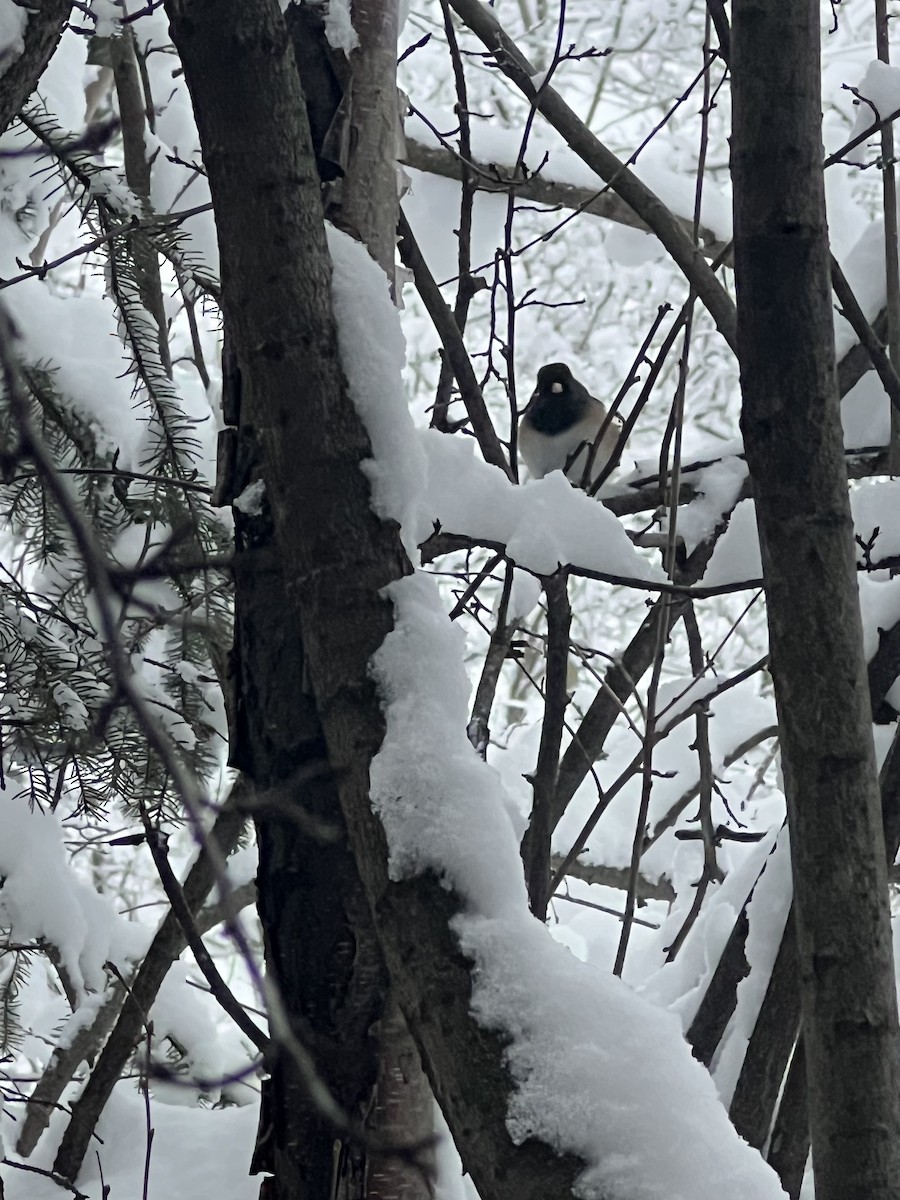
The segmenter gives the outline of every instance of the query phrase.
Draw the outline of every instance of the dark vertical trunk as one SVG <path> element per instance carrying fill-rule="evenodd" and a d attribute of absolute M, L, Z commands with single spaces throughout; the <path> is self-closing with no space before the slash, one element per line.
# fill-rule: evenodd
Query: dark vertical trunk
<path fill-rule="evenodd" d="M 570 1195 L 584 1162 L 533 1138 L 515 1145 L 506 1124 L 512 1086 L 501 1032 L 480 1027 L 471 1012 L 472 964 L 462 954 L 451 924 L 463 906 L 433 873 L 396 883 L 388 878 L 386 836 L 369 802 L 369 766 L 384 737 L 384 723 L 368 663 L 394 624 L 392 608 L 383 588 L 410 571 L 394 525 L 375 518 L 360 463 L 372 455 L 368 438 L 346 391 L 337 355 L 318 177 L 293 54 L 276 0 L 167 0 L 166 8 L 192 97 L 215 210 L 220 249 L 223 304 L 241 376 L 241 421 L 252 425 L 262 447 L 263 471 L 290 605 L 278 614 L 279 624 L 303 636 L 304 666 L 324 736 L 322 748 L 335 777 L 356 863 L 403 1012 L 422 1052 L 428 1076 L 472 1178 L 485 1200 L 531 1200 Z"/>
<path fill-rule="evenodd" d="M 235 586 L 236 636 L 231 694 L 232 763 L 254 781 L 260 801 L 256 822 L 259 847 L 258 896 L 268 976 L 278 985 L 294 1034 L 311 1054 L 319 1072 L 344 1112 L 361 1127 L 371 1104 L 378 1073 L 375 1035 L 384 1010 L 388 981 L 364 892 L 347 842 L 343 816 L 304 653 L 299 606 L 288 586 L 267 492 L 256 503 L 235 508 Z M 316 297 L 309 309 L 321 313 L 321 328 L 310 330 L 309 373 L 341 387 L 330 315 L 330 294 L 315 154 L 307 133 L 303 99 L 284 27 L 271 25 L 259 39 L 259 14 L 221 15 L 222 57 L 191 40 L 191 14 L 176 12 L 172 30 L 185 57 L 189 82 L 202 72 L 211 91 L 225 78 L 228 87 L 270 71 L 268 82 L 243 100 L 237 88 L 233 118 L 239 131 L 271 118 L 299 164 L 293 178 L 278 177 L 254 164 L 255 180 L 264 192 L 278 191 L 274 225 L 260 236 L 283 242 L 303 219 L 318 221 L 319 271 L 307 270 L 307 284 Z M 365 1196 L 368 1165 L 361 1146 L 342 1143 L 317 1107 L 289 1054 L 275 1053 L 265 1085 L 253 1170 L 271 1173 L 260 1194 L 267 1200 L 348 1200 Z M 228 210 L 219 202 L 216 209 L 221 244 L 227 352 L 223 363 L 223 410 L 229 425 L 217 488 L 217 501 L 225 504 L 264 479 L 263 454 L 258 440 L 259 394 L 254 394 L 245 315 L 267 309 L 271 341 L 258 352 L 277 362 L 284 356 L 278 336 L 284 301 L 277 277 L 231 269 L 236 242 L 246 240 L 240 206 Z M 240 133 L 232 145 L 204 139 L 204 155 L 213 175 L 224 158 L 230 176 L 248 169 Z M 299 462 L 304 454 L 303 428 L 295 428 L 283 448 Z M 203 91 L 195 94 L 201 132 L 209 128 Z M 255 45 L 241 44 L 245 27 L 254 29 Z M 308 49 L 325 56 L 323 36 Z M 334 97 L 324 95 L 321 106 L 326 112 L 335 105 Z M 293 392 L 302 366 L 284 383 Z M 306 190 L 306 201 L 297 201 L 293 187 Z M 322 80 L 332 78 L 323 59 Z M 196 13 L 205 6 L 182 6 Z"/>
<path fill-rule="evenodd" d="M 360 42 L 350 55 L 345 172 L 329 218 L 361 239 L 384 273 L 393 291 L 397 239 L 398 205 L 396 156 L 400 130 L 400 116 L 396 77 L 398 22 L 398 0 L 354 0 L 352 7 L 353 26 Z M 377 1026 L 377 1081 L 366 1129 L 387 1144 L 423 1147 L 433 1135 L 433 1100 L 416 1047 L 393 991 L 387 995 L 383 1016 Z M 366 1195 L 369 1200 L 428 1200 L 434 1192 L 428 1170 L 431 1155 L 422 1151 L 415 1166 L 395 1155 L 368 1154 L 366 1166 Z M 305 83 L 301 64 L 301 85 Z"/>
<path fill-rule="evenodd" d="M 291 621 L 284 575 L 267 509 L 254 517 L 236 512 L 235 602 L 238 616 L 235 763 L 257 782 L 262 806 L 256 821 L 259 848 L 258 907 L 264 932 L 267 974 L 278 984 L 292 1027 L 343 1109 L 362 1124 L 377 1075 L 373 1029 L 381 1015 L 388 982 L 367 905 L 351 853 L 314 700 L 306 688 L 302 646 Z M 359 1151 L 336 1142 L 334 1131 L 312 1102 L 291 1058 L 281 1053 L 273 1062 L 265 1085 L 254 1170 L 272 1172 L 261 1193 L 265 1200 L 318 1200 L 364 1195 L 365 1160 Z M 243 420 L 239 434 L 242 446 L 253 442 L 248 420 Z M 254 446 L 247 459 L 257 458 Z"/>
<path fill-rule="evenodd" d="M 71 0 L 46 0 L 41 4 L 29 5 L 28 21 L 24 32 L 22 53 L 11 60 L 9 49 L 0 55 L 0 133 L 7 129 L 34 90 L 60 39 L 72 6 Z"/>
<path fill-rule="evenodd" d="M 734 112 L 735 260 L 738 303 L 738 341 L 743 397 L 742 429 L 754 486 L 767 595 L 772 665 L 779 715 L 792 848 L 799 961 L 817 1197 L 821 1200 L 900 1197 L 900 1113 L 897 1021 L 883 840 L 855 572 L 855 561 L 835 370 L 822 164 L 819 5 L 813 0 L 788 5 L 759 0 L 735 0 L 732 54 Z"/>

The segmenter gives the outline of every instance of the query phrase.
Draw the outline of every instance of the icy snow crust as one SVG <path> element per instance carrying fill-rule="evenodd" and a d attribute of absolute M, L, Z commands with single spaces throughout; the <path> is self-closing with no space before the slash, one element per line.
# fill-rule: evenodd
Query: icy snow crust
<path fill-rule="evenodd" d="M 708 1073 L 692 1059 L 676 1016 L 659 1010 L 618 980 L 578 960 L 529 914 L 514 827 L 499 775 L 476 756 L 465 735 L 469 686 L 463 664 L 463 634 L 446 619 L 434 581 L 420 573 L 389 586 L 396 624 L 371 664 L 385 704 L 386 738 L 371 768 L 371 798 L 387 832 L 393 879 L 434 868 L 461 897 L 466 909 L 454 922 L 462 949 L 474 961 L 473 1011 L 478 1020 L 512 1038 L 506 1055 L 517 1089 L 511 1099 L 507 1125 L 516 1142 L 537 1136 L 559 1152 L 576 1154 L 587 1164 L 575 1188 L 579 1196 L 626 1200 L 762 1200 L 783 1195 L 774 1172 L 734 1132 Z M 650 569 L 635 554 L 620 527 L 602 508 L 553 477 L 516 488 L 498 470 L 478 462 L 462 438 L 415 431 L 403 398 L 404 343 L 383 275 L 360 244 L 335 231 L 328 231 L 334 268 L 333 290 L 342 360 L 353 399 L 369 429 L 375 459 L 367 465 L 376 511 L 399 521 L 411 556 L 438 519 L 445 528 L 514 543 L 516 562 L 542 572 L 568 561 L 648 578 Z"/>

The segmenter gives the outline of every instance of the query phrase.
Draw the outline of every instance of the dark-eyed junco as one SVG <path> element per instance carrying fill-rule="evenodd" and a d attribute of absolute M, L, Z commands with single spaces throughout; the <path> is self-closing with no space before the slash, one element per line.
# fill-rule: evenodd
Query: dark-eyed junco
<path fill-rule="evenodd" d="M 607 407 L 593 396 L 574 377 L 566 363 L 554 363 L 543 366 L 538 372 L 537 385 L 519 425 L 519 447 L 522 458 L 534 478 L 541 478 L 553 470 L 564 470 L 568 478 L 577 485 L 583 485 L 591 451 L 598 434 L 608 417 Z M 622 426 L 615 416 L 607 425 L 595 452 L 588 484 L 598 478 L 615 450 Z"/>

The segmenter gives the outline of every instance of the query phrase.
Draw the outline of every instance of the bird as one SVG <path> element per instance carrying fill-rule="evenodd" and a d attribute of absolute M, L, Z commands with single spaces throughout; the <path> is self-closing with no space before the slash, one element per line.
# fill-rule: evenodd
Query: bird
<path fill-rule="evenodd" d="M 558 469 L 564 471 L 568 479 L 577 486 L 591 485 L 601 474 L 615 451 L 622 429 L 621 422 L 615 417 L 610 419 L 606 405 L 594 397 L 573 375 L 566 363 L 552 363 L 539 368 L 536 386 L 519 424 L 518 441 L 521 458 L 536 480 Z M 601 428 L 603 432 L 588 471 L 590 456 Z"/>

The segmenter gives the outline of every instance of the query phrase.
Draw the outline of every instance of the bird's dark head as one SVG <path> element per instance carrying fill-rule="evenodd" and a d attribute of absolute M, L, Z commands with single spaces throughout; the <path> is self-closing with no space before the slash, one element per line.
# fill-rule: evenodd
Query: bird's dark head
<path fill-rule="evenodd" d="M 563 432 L 575 425 L 582 419 L 591 401 L 586 389 L 576 380 L 565 363 L 552 363 L 539 368 L 536 388 L 526 412 L 526 419 L 535 430 L 548 436 L 553 436 Z"/>
<path fill-rule="evenodd" d="M 551 363 L 540 368 L 537 377 L 537 390 L 544 395 L 555 394 L 561 394 L 573 380 L 570 368 L 564 363 Z"/>

